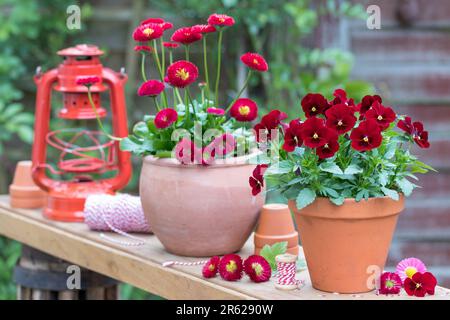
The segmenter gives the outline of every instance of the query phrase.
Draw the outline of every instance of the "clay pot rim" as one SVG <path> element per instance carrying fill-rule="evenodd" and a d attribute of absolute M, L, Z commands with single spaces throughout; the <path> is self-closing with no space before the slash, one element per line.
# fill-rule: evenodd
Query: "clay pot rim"
<path fill-rule="evenodd" d="M 219 159 L 215 160 L 212 164 L 208 165 L 194 164 L 182 164 L 174 158 L 158 158 L 152 155 L 145 156 L 143 159 L 144 162 L 153 165 L 165 167 L 174 167 L 186 169 L 203 169 L 207 170 L 228 167 L 246 166 L 250 164 L 249 160 L 260 152 L 256 151 L 244 156 L 226 158 L 224 159 Z"/>
<path fill-rule="evenodd" d="M 405 197 L 401 193 L 398 201 L 392 199 L 386 196 L 382 197 L 374 197 L 356 202 L 354 198 L 346 198 L 341 206 L 334 205 L 327 197 L 317 197 L 312 204 L 300 210 L 297 209 L 295 201 L 294 199 L 289 200 L 289 208 L 296 214 L 318 218 L 331 219 L 340 220 L 338 219 L 351 220 L 372 219 L 385 217 L 398 214 L 403 211 L 404 207 Z"/>

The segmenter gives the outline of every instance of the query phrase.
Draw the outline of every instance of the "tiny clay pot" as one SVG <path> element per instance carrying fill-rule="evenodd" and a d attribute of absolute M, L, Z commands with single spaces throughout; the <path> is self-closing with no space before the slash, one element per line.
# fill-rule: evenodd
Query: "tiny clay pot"
<path fill-rule="evenodd" d="M 287 253 L 297 256 L 299 252 L 298 239 L 298 233 L 295 228 L 291 213 L 288 206 L 284 204 L 265 204 L 262 208 L 257 229 L 254 235 L 255 254 L 259 254 L 262 248 L 266 245 L 272 245 L 278 242 L 287 242 Z"/>
<path fill-rule="evenodd" d="M 32 178 L 32 161 L 19 161 L 16 166 L 13 182 L 9 187 L 10 200 L 10 204 L 12 208 L 34 209 L 43 207 L 45 203 L 46 199 L 46 193 L 37 186 L 34 182 Z"/>

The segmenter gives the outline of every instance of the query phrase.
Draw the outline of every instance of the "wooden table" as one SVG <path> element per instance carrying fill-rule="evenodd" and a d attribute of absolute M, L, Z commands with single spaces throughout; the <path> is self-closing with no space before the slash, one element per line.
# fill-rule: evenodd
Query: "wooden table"
<path fill-rule="evenodd" d="M 201 266 L 187 267 L 183 266 L 163 267 L 162 263 L 169 260 L 188 261 L 197 261 L 201 259 L 179 257 L 167 253 L 154 235 L 143 235 L 137 236 L 147 243 L 137 247 L 125 247 L 111 242 L 101 237 L 99 232 L 92 231 L 83 223 L 66 223 L 51 221 L 44 218 L 38 210 L 11 209 L 9 205 L 9 200 L 7 196 L 0 196 L 0 234 L 30 246 L 54 256 L 71 262 L 80 266 L 132 285 L 169 299 L 327 299 L 416 299 L 405 294 L 392 296 L 377 296 L 374 292 L 370 293 L 353 295 L 325 293 L 312 288 L 307 271 L 299 272 L 297 278 L 305 281 L 305 285 L 302 289 L 293 291 L 282 291 L 275 289 L 272 281 L 259 284 L 251 283 L 247 277 L 238 282 L 226 282 L 218 277 L 208 280 L 201 278 Z M 435 296 L 428 296 L 424 299 L 450 299 L 450 290 L 438 286 Z M 245 257 L 253 253 L 252 236 L 239 254 Z M 107 234 L 112 238 L 124 240 L 121 236 L 114 234 Z"/>

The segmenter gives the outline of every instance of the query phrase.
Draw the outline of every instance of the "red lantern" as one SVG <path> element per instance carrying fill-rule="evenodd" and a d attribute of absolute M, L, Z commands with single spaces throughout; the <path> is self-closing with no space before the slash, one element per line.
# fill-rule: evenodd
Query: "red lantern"
<path fill-rule="evenodd" d="M 80 123 L 92 126 L 95 122 L 95 111 L 88 98 L 87 88 L 76 84 L 76 79 L 81 76 L 97 76 L 103 80 L 91 86 L 92 100 L 96 107 L 97 114 L 102 118 L 107 117 L 107 110 L 101 106 L 101 93 L 109 90 L 110 108 L 112 112 L 112 134 L 117 137 L 126 137 L 128 133 L 124 87 L 127 77 L 124 73 L 118 73 L 102 66 L 99 57 L 104 53 L 95 46 L 89 45 L 79 45 L 58 52 L 64 59 L 57 69 L 53 69 L 43 74 L 39 73 L 34 77 L 37 88 L 34 141 L 32 155 L 33 169 L 33 179 L 40 188 L 48 192 L 48 201 L 43 213 L 47 218 L 64 221 L 83 221 L 83 210 L 86 197 L 91 194 L 111 194 L 127 185 L 131 175 L 130 153 L 120 151 L 119 141 L 109 140 L 104 133 L 81 127 Z M 56 113 L 57 117 L 74 125 L 65 125 L 57 130 L 50 131 L 52 89 L 62 93 L 63 107 Z M 53 153 L 47 152 L 51 146 Z M 56 162 L 56 166 L 51 163 Z"/>

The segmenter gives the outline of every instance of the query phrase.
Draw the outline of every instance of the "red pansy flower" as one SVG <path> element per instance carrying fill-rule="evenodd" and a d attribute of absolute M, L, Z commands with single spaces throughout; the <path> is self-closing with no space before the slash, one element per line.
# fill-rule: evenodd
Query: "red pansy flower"
<path fill-rule="evenodd" d="M 202 273 L 203 277 L 207 278 L 211 278 L 215 276 L 217 274 L 218 270 L 218 266 L 220 261 L 220 257 L 218 256 L 214 256 L 203 266 L 202 271 Z"/>
<path fill-rule="evenodd" d="M 163 46 L 167 48 L 175 48 L 179 47 L 179 44 L 172 42 L 163 42 Z"/>
<path fill-rule="evenodd" d="M 134 47 L 134 51 L 139 52 L 145 53 L 146 52 L 152 53 L 153 52 L 153 48 L 150 46 L 142 45 L 138 45 Z"/>
<path fill-rule="evenodd" d="M 223 116 L 225 114 L 225 110 L 220 108 L 211 107 L 206 109 L 207 113 L 215 116 Z"/>
<path fill-rule="evenodd" d="M 341 135 L 353 129 L 357 119 L 354 115 L 354 110 L 343 104 L 337 104 L 328 109 L 325 113 L 326 115 L 326 123 L 327 127 L 331 128 Z"/>
<path fill-rule="evenodd" d="M 379 102 L 381 105 L 382 101 L 382 98 L 378 95 L 368 95 L 364 96 L 360 104 L 358 104 L 357 109 L 361 115 L 364 115 L 372 106 L 375 101 Z"/>
<path fill-rule="evenodd" d="M 382 142 L 382 138 L 381 131 L 376 121 L 372 119 L 368 119 L 360 123 L 358 127 L 352 130 L 350 137 L 352 141 L 351 145 L 355 150 L 360 151 L 367 151 L 376 148 L 380 146 Z"/>
<path fill-rule="evenodd" d="M 167 72 L 168 81 L 173 87 L 183 88 L 189 85 L 195 81 L 198 77 L 198 70 L 197 66 L 190 62 L 183 60 L 175 62 L 168 67 Z"/>
<path fill-rule="evenodd" d="M 101 81 L 100 77 L 96 76 L 81 76 L 76 78 L 76 84 L 79 85 L 90 86 L 94 84 L 98 83 Z"/>
<path fill-rule="evenodd" d="M 398 274 L 391 272 L 385 272 L 381 275 L 380 280 L 380 287 L 378 291 L 379 294 L 386 294 L 384 295 L 393 294 L 398 294 L 400 291 L 402 287 L 402 282 Z"/>
<path fill-rule="evenodd" d="M 397 127 L 409 134 L 412 135 L 414 131 L 414 126 L 413 126 L 411 117 L 407 116 L 406 116 L 404 120 L 400 120 L 397 124 Z"/>
<path fill-rule="evenodd" d="M 258 108 L 256 102 L 250 99 L 246 98 L 240 98 L 235 101 L 230 110 L 230 115 L 237 120 L 243 122 L 248 122 L 252 121 L 257 118 L 258 112 Z"/>
<path fill-rule="evenodd" d="M 174 123 L 178 118 L 178 114 L 175 110 L 170 108 L 166 108 L 161 110 L 157 113 L 155 118 L 154 121 L 156 128 L 161 129 L 167 128 L 168 127 Z"/>
<path fill-rule="evenodd" d="M 414 129 L 413 138 L 417 145 L 422 148 L 429 148 L 430 144 L 428 140 L 428 131 L 424 131 L 423 123 L 419 122 L 414 122 L 413 125 Z"/>
<path fill-rule="evenodd" d="M 307 118 L 314 117 L 319 114 L 323 114 L 329 106 L 327 101 L 323 95 L 318 93 L 309 93 L 302 99 L 301 104 L 303 110 Z"/>
<path fill-rule="evenodd" d="M 210 15 L 207 21 L 209 25 L 216 26 L 221 26 L 219 27 L 226 26 L 231 26 L 235 24 L 235 21 L 233 17 L 223 14 L 219 14 L 215 13 Z"/>
<path fill-rule="evenodd" d="M 193 32 L 205 34 L 215 32 L 216 30 L 216 29 L 213 25 L 203 24 L 199 24 L 191 27 Z"/>
<path fill-rule="evenodd" d="M 158 24 L 154 23 L 146 23 L 148 24 L 143 24 L 139 26 L 134 30 L 133 35 L 133 39 L 136 41 L 144 42 L 146 41 L 150 41 L 159 38 L 163 35 L 163 31 L 162 27 Z"/>
<path fill-rule="evenodd" d="M 270 265 L 265 258 L 259 255 L 250 255 L 244 262 L 244 270 L 245 272 L 253 282 L 259 283 L 268 281 L 270 279 L 272 271 Z"/>
<path fill-rule="evenodd" d="M 303 143 L 303 141 L 301 137 L 301 130 L 302 126 L 298 119 L 294 119 L 296 120 L 292 120 L 289 124 L 289 127 L 285 130 L 284 139 L 283 149 L 288 152 L 292 152 L 294 151 L 296 147 L 300 147 Z"/>
<path fill-rule="evenodd" d="M 219 263 L 218 269 L 220 275 L 224 280 L 229 281 L 236 281 L 242 279 L 243 264 L 242 260 L 240 256 L 235 254 L 228 254 L 223 256 Z"/>
<path fill-rule="evenodd" d="M 316 117 L 312 117 L 307 119 L 302 126 L 301 136 L 306 147 L 315 148 L 323 146 L 327 141 L 328 136 L 331 129 L 327 128 L 324 124 L 324 120 Z"/>
<path fill-rule="evenodd" d="M 256 166 L 251 177 L 249 177 L 249 184 L 252 189 L 252 195 L 255 196 L 261 192 L 263 187 L 264 187 L 264 181 L 263 177 L 264 173 L 268 166 L 266 164 L 262 164 Z"/>
<path fill-rule="evenodd" d="M 333 94 L 334 97 L 336 97 L 332 100 L 331 105 L 344 104 L 344 105 L 353 109 L 355 108 L 353 99 L 348 99 L 347 97 L 347 93 L 342 89 L 336 89 Z"/>
<path fill-rule="evenodd" d="M 165 85 L 161 81 L 155 80 L 149 80 L 145 82 L 139 87 L 137 92 L 139 96 L 147 96 L 154 97 L 158 95 L 163 91 L 164 91 Z"/>
<path fill-rule="evenodd" d="M 434 296 L 436 284 L 437 286 L 437 281 L 433 274 L 429 272 L 421 273 L 417 272 L 410 278 L 406 278 L 404 284 L 404 288 L 406 292 L 409 296 L 424 297 L 427 293 Z"/>
<path fill-rule="evenodd" d="M 191 27 L 184 27 L 179 29 L 174 32 L 171 38 L 171 42 L 172 41 L 188 45 L 192 43 L 202 39 L 202 34 L 197 32 L 194 32 Z"/>
<path fill-rule="evenodd" d="M 178 142 L 175 148 L 175 158 L 182 164 L 193 164 L 195 159 L 196 153 L 198 152 L 196 147 L 194 143 L 189 139 L 188 138 L 184 138 Z"/>
<path fill-rule="evenodd" d="M 326 141 L 324 145 L 316 148 L 316 153 L 319 157 L 321 159 L 329 158 L 334 156 L 337 151 L 339 150 L 338 135 L 334 130 L 330 129 L 329 129 L 326 136 Z"/>
<path fill-rule="evenodd" d="M 240 58 L 240 60 L 247 66 L 251 69 L 262 72 L 264 72 L 268 71 L 268 65 L 265 59 L 260 55 L 256 53 L 252 53 L 250 52 L 243 54 Z"/>
<path fill-rule="evenodd" d="M 372 119 L 376 121 L 379 126 L 381 130 L 383 130 L 387 129 L 392 122 L 396 120 L 396 115 L 394 111 L 389 107 L 385 107 L 378 102 L 379 101 L 374 101 L 374 102 L 371 109 L 366 112 L 365 115 L 366 119 Z"/>
<path fill-rule="evenodd" d="M 267 140 L 271 140 L 271 130 L 275 129 L 279 128 L 278 127 L 281 123 L 281 121 L 287 118 L 287 114 L 278 110 L 272 110 L 266 115 L 262 117 L 261 122 L 255 125 L 253 129 L 255 130 L 256 135 L 256 139 L 259 143 L 260 141 L 261 135 L 265 135 Z"/>

